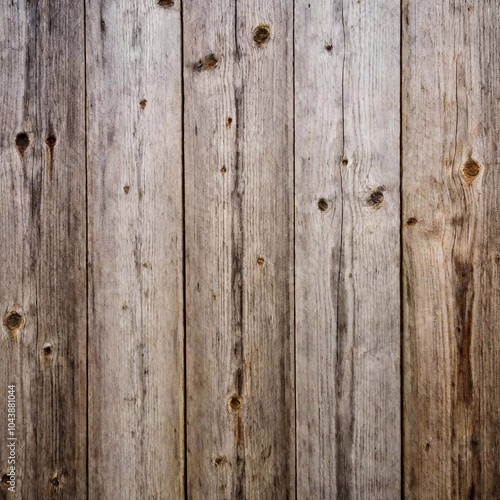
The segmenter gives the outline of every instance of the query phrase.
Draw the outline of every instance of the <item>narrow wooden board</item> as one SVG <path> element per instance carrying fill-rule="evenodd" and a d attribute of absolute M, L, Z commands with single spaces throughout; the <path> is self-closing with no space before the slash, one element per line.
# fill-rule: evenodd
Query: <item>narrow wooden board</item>
<path fill-rule="evenodd" d="M 87 1 L 88 164 L 89 256 L 89 491 L 91 498 L 177 498 L 183 497 L 184 404 L 182 229 L 182 115 L 180 2 L 123 2 L 119 0 L 101 0 L 96 2 Z"/>
<path fill-rule="evenodd" d="M 500 266 L 500 184 L 498 139 L 500 132 L 500 9 L 494 3 L 476 1 L 460 4 L 447 0 L 423 1 L 405 0 L 403 22 L 404 33 L 403 136 L 405 374 L 404 438 L 405 442 L 405 490 L 407 498 L 418 499 L 453 498 L 500 498 L 500 372 L 497 367 L 500 351 Z"/>
<path fill-rule="evenodd" d="M 194 0 L 185 5 L 183 15 L 184 37 L 185 125 L 187 367 L 187 458 L 188 492 L 190 498 L 294 498 L 293 280 L 293 115 L 292 4 L 284 1 L 249 0 L 206 2 Z"/>
<path fill-rule="evenodd" d="M 351 498 L 400 499 L 401 483 L 400 394 L 400 170 L 399 166 L 400 6 L 397 0 L 337 1 L 318 1 L 296 0 L 295 5 L 295 63 L 296 247 L 297 473 L 297 498 Z"/>
<path fill-rule="evenodd" d="M 1 91 L 0 128 L 0 301 L 2 320 L 0 343 L 2 362 L 0 366 L 0 456 L 0 498 L 86 498 L 86 335 L 85 148 L 84 2 L 29 2 L 24 0 L 0 3 L 0 85 Z M 7 387 L 10 383 L 16 386 L 16 441 L 8 441 L 7 426 Z M 9 443 L 16 442 L 15 458 L 16 476 L 15 493 L 7 493 Z"/>

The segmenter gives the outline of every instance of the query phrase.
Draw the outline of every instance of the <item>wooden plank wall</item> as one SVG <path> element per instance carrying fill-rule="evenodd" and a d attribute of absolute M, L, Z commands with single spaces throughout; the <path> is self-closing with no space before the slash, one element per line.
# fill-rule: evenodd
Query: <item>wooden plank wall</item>
<path fill-rule="evenodd" d="M 397 498 L 400 494 L 400 362 L 399 221 L 400 206 L 399 128 L 399 3 L 393 0 L 353 2 L 307 1 L 296 2 L 295 23 L 296 133 L 295 137 L 296 247 L 297 457 L 297 498 Z"/>
<path fill-rule="evenodd" d="M 496 3 L 476 1 L 458 4 L 448 0 L 406 1 L 404 5 L 403 108 L 403 193 L 405 360 L 405 444 L 404 448 L 405 491 L 408 498 L 500 498 L 500 373 L 498 369 L 500 301 L 499 275 L 500 209 L 498 136 L 500 131 L 500 60 L 500 8 Z"/>
<path fill-rule="evenodd" d="M 0 4 L 0 307 L 2 314 L 0 381 L 0 498 L 384 499 L 500 499 L 500 396 L 498 312 L 500 304 L 500 204 L 498 180 L 500 7 L 491 2 L 439 0 L 216 0 L 155 0 L 122 2 L 118 0 L 13 0 Z M 16 385 L 16 471 L 9 468 L 7 387 Z"/>
<path fill-rule="evenodd" d="M 86 375 L 86 209 L 84 16 L 83 4 L 78 2 L 69 9 L 68 2 L 43 0 L 38 2 L 24 1 L 2 2 L 0 9 L 1 70 L 0 77 L 0 256 L 0 306 L 2 317 L 0 380 L 1 416 L 0 435 L 1 497 L 10 498 L 52 498 L 62 489 L 68 497 L 86 498 L 86 418 L 87 414 Z M 16 436 L 7 435 L 7 385 L 15 385 L 16 401 Z M 16 443 L 15 494 L 8 494 L 7 483 L 11 475 L 8 444 Z M 10 437 L 18 441 L 6 441 Z"/>

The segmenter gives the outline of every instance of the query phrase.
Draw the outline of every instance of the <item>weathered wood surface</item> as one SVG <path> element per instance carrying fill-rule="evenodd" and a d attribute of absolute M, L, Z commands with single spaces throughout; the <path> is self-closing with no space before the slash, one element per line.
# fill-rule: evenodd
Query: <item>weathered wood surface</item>
<path fill-rule="evenodd" d="M 374 1 L 312 2 L 296 1 L 295 22 L 296 162 L 296 268 L 297 416 L 297 498 L 354 498 L 387 499 L 400 497 L 400 394 L 399 223 L 400 219 L 399 118 L 400 62 L 399 2 L 395 0 Z"/>
<path fill-rule="evenodd" d="M 191 498 L 293 498 L 295 493 L 294 437 L 293 340 L 293 79 L 292 4 L 284 1 L 221 1 L 208 4 L 199 0 L 192 0 L 184 5 L 185 156 L 186 222 L 187 448 L 188 491 Z"/>
<path fill-rule="evenodd" d="M 87 3 L 87 36 L 89 271 L 89 493 L 92 498 L 182 498 L 184 485 L 183 348 L 182 199 L 182 111 L 180 5 L 160 5 L 156 2 L 100 1 Z"/>
<path fill-rule="evenodd" d="M 0 498 L 86 498 L 86 366 L 85 143 L 84 15 L 83 3 L 8 1 L 0 6 L 0 254 L 0 306 L 2 317 L 0 380 L 1 417 L 0 436 Z M 7 493 L 7 384 L 16 385 L 16 493 Z"/>
<path fill-rule="evenodd" d="M 458 3 L 446 0 L 405 0 L 403 16 L 404 41 L 403 74 L 403 147 L 405 351 L 404 453 L 406 497 L 416 499 L 456 498 L 500 498 L 500 372 L 497 366 L 500 352 L 499 319 L 500 277 L 499 228 L 500 187 L 498 138 L 500 134 L 500 59 L 500 7 L 492 2 Z"/>

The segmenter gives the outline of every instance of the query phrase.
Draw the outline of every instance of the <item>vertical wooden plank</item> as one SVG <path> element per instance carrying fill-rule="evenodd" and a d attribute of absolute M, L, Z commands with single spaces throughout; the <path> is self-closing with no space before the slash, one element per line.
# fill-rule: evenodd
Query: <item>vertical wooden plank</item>
<path fill-rule="evenodd" d="M 191 0 L 184 5 L 185 152 L 186 212 L 187 399 L 188 493 L 190 498 L 294 498 L 293 282 L 293 177 L 292 138 L 293 110 L 292 9 L 289 2 L 280 1 L 220 0 L 209 5 L 199 0 Z"/>
<path fill-rule="evenodd" d="M 500 234 L 500 184 L 498 139 L 500 132 L 500 61 L 500 10 L 494 2 L 415 1 L 405 0 L 404 5 L 404 103 L 403 142 L 405 356 L 405 490 L 408 498 L 500 498 L 500 375 L 498 369 L 500 338 L 498 333 L 500 286 L 499 250 Z"/>
<path fill-rule="evenodd" d="M 101 0 L 87 3 L 89 223 L 90 294 L 89 307 L 89 489 L 91 498 L 181 498 L 183 494 L 183 369 L 182 178 L 182 112 L 180 2 Z"/>
<path fill-rule="evenodd" d="M 298 498 L 349 498 L 392 499 L 400 497 L 400 286 L 400 226 L 399 109 L 400 75 L 400 6 L 397 0 L 321 1 L 296 0 L 295 4 L 296 178 L 296 246 L 297 432 L 297 472 Z"/>
<path fill-rule="evenodd" d="M 15 0 L 0 5 L 0 85 L 2 92 L 0 111 L 0 216 L 0 308 L 2 316 L 0 383 L 1 414 L 0 433 L 0 498 L 86 498 L 86 327 L 85 156 L 84 15 L 83 2 Z M 15 384 L 16 406 L 15 436 L 7 435 L 7 387 Z M 11 475 L 10 465 L 15 465 L 15 493 L 8 493 Z M 15 444 L 15 464 L 9 464 L 11 442 Z M 14 436 L 18 441 L 7 441 Z"/>

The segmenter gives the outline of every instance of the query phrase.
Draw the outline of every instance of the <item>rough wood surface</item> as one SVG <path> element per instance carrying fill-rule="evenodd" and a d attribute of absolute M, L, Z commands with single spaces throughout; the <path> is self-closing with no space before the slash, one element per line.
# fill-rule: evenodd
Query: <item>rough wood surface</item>
<path fill-rule="evenodd" d="M 177 2 L 129 2 L 102 0 L 87 3 L 88 154 L 89 266 L 89 491 L 91 498 L 181 498 L 183 494 L 183 427 L 183 376 L 182 173 L 182 111 L 180 9 Z"/>
<path fill-rule="evenodd" d="M 500 351 L 499 321 L 500 277 L 500 229 L 498 211 L 500 204 L 500 186 L 498 138 L 500 133 L 500 59 L 500 8 L 493 2 L 458 3 L 448 0 L 405 0 L 404 5 L 403 158 L 404 228 L 405 374 L 405 425 L 405 489 L 407 498 L 417 499 L 456 498 L 500 498 L 500 373 L 498 366 Z"/>
<path fill-rule="evenodd" d="M 2 316 L 0 380 L 0 453 L 0 498 L 86 498 L 86 299 L 85 232 L 85 151 L 84 2 L 44 1 L 36 2 L 18 1 L 3 2 L 0 6 L 0 220 L 0 308 Z M 15 493 L 8 493 L 7 434 L 7 384 L 16 385 L 16 478 Z"/>
<path fill-rule="evenodd" d="M 185 155 L 186 208 L 187 430 L 188 490 L 190 498 L 294 498 L 294 408 L 293 369 L 293 161 L 292 135 L 293 114 L 292 5 L 284 1 L 219 1 L 208 4 L 199 0 L 193 0 L 184 5 Z"/>
<path fill-rule="evenodd" d="M 400 350 L 399 269 L 400 171 L 399 167 L 400 9 L 397 0 L 374 1 L 312 2 L 296 1 L 295 19 L 296 165 L 296 225 L 297 457 L 297 498 L 345 499 L 350 498 L 391 499 L 400 498 Z"/>

